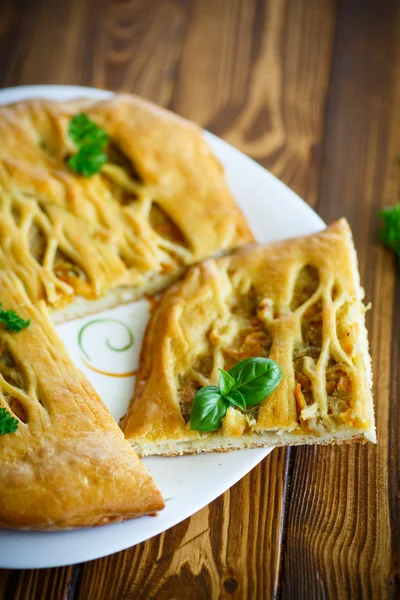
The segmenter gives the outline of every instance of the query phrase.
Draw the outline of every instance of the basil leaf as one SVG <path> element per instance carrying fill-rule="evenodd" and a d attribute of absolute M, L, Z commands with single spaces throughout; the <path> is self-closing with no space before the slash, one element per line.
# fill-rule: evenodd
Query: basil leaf
<path fill-rule="evenodd" d="M 225 396 L 225 399 L 235 406 L 243 410 L 244 412 L 246 409 L 246 403 L 242 393 L 237 390 L 231 390 L 228 395 Z"/>
<path fill-rule="evenodd" d="M 218 430 L 222 425 L 222 419 L 225 415 L 227 410 L 227 404 L 222 396 L 218 387 L 214 386 L 207 386 L 200 389 L 196 394 L 194 398 L 190 416 L 190 429 L 205 432 Z"/>
<path fill-rule="evenodd" d="M 242 393 L 248 406 L 257 404 L 266 398 L 276 387 L 279 383 L 282 377 L 281 369 L 277 363 L 273 360 L 260 357 L 251 357 L 240 362 L 230 369 L 229 373 L 235 380 L 235 389 Z"/>
<path fill-rule="evenodd" d="M 220 374 L 220 390 L 222 395 L 225 396 L 233 389 L 235 385 L 235 381 L 229 373 L 222 369 L 218 368 L 218 370 Z"/>

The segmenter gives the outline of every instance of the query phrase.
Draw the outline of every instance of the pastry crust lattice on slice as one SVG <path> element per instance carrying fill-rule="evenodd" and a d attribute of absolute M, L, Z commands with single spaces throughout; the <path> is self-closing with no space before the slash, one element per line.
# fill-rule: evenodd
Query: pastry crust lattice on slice
<path fill-rule="evenodd" d="M 144 100 L 127 95 L 116 95 L 107 101 L 83 100 L 64 102 L 32 100 L 0 108 L 0 245 L 8 249 L 7 264 L 22 281 L 32 302 L 43 299 L 54 313 L 53 320 L 60 321 L 97 311 L 153 293 L 165 287 L 181 275 L 187 266 L 213 254 L 254 240 L 245 220 L 228 190 L 222 167 L 211 152 L 198 127 Z M 66 160 L 77 151 L 67 133 L 72 117 L 82 112 L 108 133 L 107 161 L 98 173 L 86 178 L 78 175 L 69 168 Z"/>
<path fill-rule="evenodd" d="M 134 398 L 122 425 L 123 432 L 141 455 L 190 453 L 204 451 L 275 445 L 342 442 L 353 439 L 375 441 L 375 432 L 371 384 L 371 371 L 363 304 L 355 251 L 347 221 L 340 220 L 318 234 L 267 245 L 252 245 L 224 257 L 208 260 L 190 269 L 184 279 L 168 290 L 156 308 L 146 332 Z M 247 413 L 233 407 L 229 407 L 220 430 L 210 433 L 191 431 L 188 423 L 193 397 L 201 386 L 219 384 L 218 368 L 228 369 L 238 362 L 252 356 L 270 357 L 280 365 L 283 375 L 281 382 L 268 398 Z"/>
<path fill-rule="evenodd" d="M 31 321 L 30 327 L 18 333 L 9 332 L 0 326 L 0 406 L 18 420 L 17 432 L 0 435 L 0 527 L 39 529 L 54 529 L 101 525 L 155 512 L 163 507 L 164 503 L 153 481 L 96 393 L 81 372 L 74 367 L 48 318 L 44 303 L 34 306 L 27 297 L 17 277 L 2 267 L 0 271 L 0 301 L 4 307 L 16 307 L 20 316 Z"/>

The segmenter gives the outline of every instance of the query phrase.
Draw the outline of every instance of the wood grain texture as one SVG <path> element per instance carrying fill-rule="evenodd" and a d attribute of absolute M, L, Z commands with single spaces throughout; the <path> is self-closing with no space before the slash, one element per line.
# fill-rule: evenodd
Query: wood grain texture
<path fill-rule="evenodd" d="M 72 567 L 64 567 L 66 568 L 35 570 L 18 571 L 6 570 L 0 571 L 0 597 L 5 600 L 33 600 L 37 599 L 56 600 L 62 599 L 70 597 L 69 590 L 72 580 Z"/>
<path fill-rule="evenodd" d="M 171 103 L 172 109 L 201 124 L 257 160 L 291 187 L 311 204 L 315 204 L 318 186 L 318 148 L 323 132 L 324 105 L 329 76 L 335 18 L 334 3 L 326 0 L 267 1 L 243 0 L 200 0 L 193 2 L 192 16 L 183 46 L 182 57 L 179 67 L 178 84 L 175 88 Z"/>
<path fill-rule="evenodd" d="M 379 445 L 300 449 L 295 451 L 283 566 L 284 598 L 385 598 L 399 593 L 399 459 L 398 362 L 400 338 L 397 319 L 391 323 L 400 299 L 393 294 L 397 265 L 378 240 L 378 208 L 395 202 L 399 190 L 400 174 L 397 158 L 400 148 L 400 38 L 400 14 L 398 2 L 381 3 L 379 12 L 373 2 L 360 3 L 356 0 L 343 0 L 339 9 L 329 97 L 322 174 L 319 193 L 318 212 L 328 222 L 345 213 L 352 225 L 359 254 L 361 276 L 366 292 L 366 300 L 373 303 L 368 317 L 375 382 L 374 389 Z"/>
<path fill-rule="evenodd" d="M 266 460 L 223 496 L 184 522 L 154 539 L 139 545 L 127 551 L 85 565 L 77 591 L 77 598 L 91 600 L 115 598 L 142 600 L 149 598 L 168 600 L 172 598 L 221 598 L 228 599 L 232 597 L 249 598 L 267 598 L 277 586 L 277 558 L 281 541 L 281 505 L 284 498 L 288 466 L 284 452 L 273 452 L 270 460 Z"/>
<path fill-rule="evenodd" d="M 90 85 L 140 94 L 200 123 L 258 160 L 310 203 L 328 221 L 345 214 L 354 228 L 363 282 L 374 307 L 368 318 L 374 364 L 379 447 L 310 448 L 274 451 L 261 465 L 211 505 L 164 534 L 119 554 L 83 565 L 40 571 L 0 571 L 0 599 L 175 599 L 352 598 L 384 598 L 400 594 L 399 433 L 400 320 L 395 310 L 400 301 L 400 285 L 394 261 L 377 241 L 377 207 L 394 202 L 399 188 L 399 169 L 394 160 L 400 149 L 400 89 L 399 12 L 397 0 L 340 0 L 338 9 L 333 0 L 26 0 L 2 0 L 0 18 L 0 53 L 8 59 L 0 62 L 0 86 L 40 83 L 56 83 Z"/>

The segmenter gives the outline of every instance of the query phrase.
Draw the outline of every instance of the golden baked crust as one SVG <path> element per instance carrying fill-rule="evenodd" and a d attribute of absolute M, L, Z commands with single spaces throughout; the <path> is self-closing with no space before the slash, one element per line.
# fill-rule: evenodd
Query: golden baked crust
<path fill-rule="evenodd" d="M 63 103 L 41 100 L 31 100 L 0 108 L 0 246 L 6 249 L 7 264 L 21 280 L 33 302 L 43 299 L 51 309 L 63 308 L 78 297 L 88 300 L 74 312 L 65 311 L 57 315 L 57 320 L 102 309 L 161 289 L 181 274 L 186 266 L 220 250 L 234 247 L 254 240 L 242 214 L 235 204 L 227 187 L 222 168 L 211 152 L 200 131 L 196 126 L 144 100 L 128 95 L 117 95 L 108 100 L 77 100 Z M 76 151 L 67 133 L 71 117 L 83 111 L 99 125 L 105 128 L 110 137 L 109 160 L 98 174 L 85 178 L 76 175 L 67 167 L 66 158 Z M 108 303 L 91 302 L 109 295 Z"/>
<path fill-rule="evenodd" d="M 166 293 L 154 312 L 145 336 L 134 398 L 120 426 L 139 454 L 172 454 L 271 445 L 338 442 L 353 439 L 375 439 L 370 362 L 363 304 L 355 251 L 347 222 L 343 218 L 321 233 L 268 245 L 252 245 L 224 257 L 208 260 L 190 269 L 183 281 L 172 286 Z M 189 429 L 188 422 L 193 396 L 202 385 L 219 385 L 218 367 L 227 369 L 248 356 L 268 356 L 280 364 L 283 374 L 281 383 L 269 397 L 247 415 L 230 406 L 220 431 L 211 433 L 199 433 Z"/>
<path fill-rule="evenodd" d="M 30 327 L 18 333 L 10 333 L 0 326 L 0 407 L 5 408 L 20 421 L 16 433 L 0 435 L 0 527 L 39 529 L 55 529 L 101 525 L 155 512 L 165 505 L 150 475 L 143 466 L 98 396 L 81 372 L 74 367 L 48 318 L 44 302 L 34 306 L 27 297 L 18 278 L 6 270 L 0 261 L 0 301 L 4 307 L 16 307 L 21 317 L 31 319 Z"/>
<path fill-rule="evenodd" d="M 31 319 L 31 327 L 17 334 L 8 333 L 0 326 L 0 406 L 14 413 L 20 421 L 17 433 L 0 435 L 0 527 L 53 529 L 103 524 L 153 512 L 164 507 L 160 493 L 85 377 L 74 367 L 47 317 L 47 305 L 55 321 L 95 311 L 157 291 L 176 279 L 188 265 L 216 252 L 252 241 L 252 234 L 230 194 L 222 170 L 197 127 L 141 99 L 122 94 L 105 101 L 81 100 L 61 103 L 34 99 L 0 109 L 0 300 L 5 308 L 17 310 L 21 317 Z M 72 117 L 83 111 L 109 134 L 108 161 L 99 173 L 86 179 L 73 173 L 66 164 L 67 157 L 76 151 L 67 133 Z"/>

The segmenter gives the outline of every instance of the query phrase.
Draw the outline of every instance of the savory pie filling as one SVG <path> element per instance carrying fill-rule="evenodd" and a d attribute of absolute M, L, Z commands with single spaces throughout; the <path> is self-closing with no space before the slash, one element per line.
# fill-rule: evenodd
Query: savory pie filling
<path fill-rule="evenodd" d="M 358 322 L 359 315 L 352 302 L 346 299 L 335 281 L 329 288 L 328 294 L 324 293 L 318 267 L 307 263 L 298 271 L 288 303 L 277 306 L 273 299 L 262 297 L 253 285 L 239 284 L 234 269 L 227 273 L 230 287 L 223 301 L 228 305 L 224 316 L 209 315 L 207 341 L 208 349 L 200 355 L 193 354 L 194 343 L 190 349 L 192 353 L 185 361 L 191 365 L 188 371 L 177 374 L 177 390 L 181 412 L 187 427 L 194 396 L 201 387 L 208 385 L 218 385 L 217 366 L 228 370 L 244 359 L 252 357 L 269 357 L 275 340 L 279 343 L 278 332 L 286 323 L 298 323 L 299 338 L 295 342 L 292 355 L 293 388 L 292 392 L 297 414 L 297 427 L 291 429 L 293 433 L 309 432 L 320 436 L 327 426 L 339 428 L 348 423 L 352 405 L 352 372 L 356 367 L 352 359 L 357 342 Z M 231 405 L 223 421 L 222 434 L 233 437 L 248 434 L 257 435 L 257 421 L 260 408 L 257 404 L 245 412 Z M 323 307 L 331 303 L 330 311 L 334 312 L 335 335 L 345 356 L 340 357 L 336 348 L 330 355 L 329 346 L 330 342 L 324 328 L 324 315 L 328 309 Z M 222 272 L 215 274 L 213 288 L 226 282 L 226 274 Z M 182 320 L 186 313 L 183 307 Z M 319 385 L 322 376 L 323 388 Z"/>
<path fill-rule="evenodd" d="M 28 392 L 27 388 L 26 377 L 18 366 L 7 344 L 2 340 L 0 335 L 0 407 L 6 408 L 23 423 L 27 423 L 28 419 L 28 411 L 26 403 L 28 399 Z"/>
<path fill-rule="evenodd" d="M 301 268 L 297 275 L 290 304 L 290 309 L 294 311 L 301 306 L 314 295 L 318 288 L 320 283 L 320 279 L 318 269 L 312 265 L 308 264 Z"/>
<path fill-rule="evenodd" d="M 4 142 L 0 151 L 0 248 L 6 249 L 8 266 L 20 277 L 32 301 L 43 299 L 51 309 L 61 309 L 79 297 L 88 300 L 96 300 L 114 291 L 129 289 L 154 292 L 180 275 L 184 267 L 221 249 L 251 241 L 252 237 L 226 186 L 223 174 L 197 128 L 174 121 L 167 112 L 163 118 L 126 95 L 102 102 L 53 103 L 39 100 L 1 108 L 0 133 L 4 131 Z M 106 162 L 90 176 L 82 176 L 72 168 L 70 158 L 76 156 L 78 146 L 71 133 L 71 124 L 77 115 L 89 119 L 89 123 L 103 133 Z M 221 220 L 225 214 L 227 222 Z"/>

